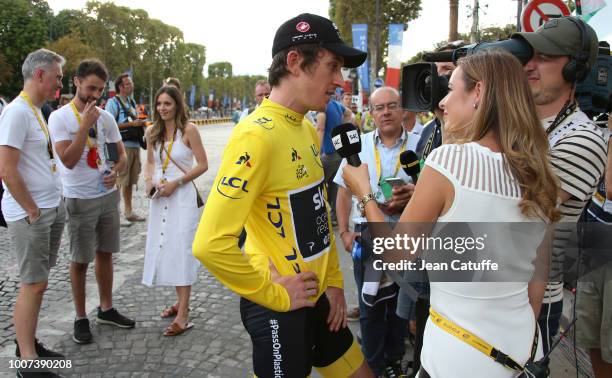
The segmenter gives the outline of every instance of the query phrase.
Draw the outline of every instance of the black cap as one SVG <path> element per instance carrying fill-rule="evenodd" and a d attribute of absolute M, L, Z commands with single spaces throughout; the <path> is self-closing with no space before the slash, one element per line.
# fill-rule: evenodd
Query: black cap
<path fill-rule="evenodd" d="M 358 67 L 362 65 L 367 57 L 367 53 L 357 49 L 350 47 L 344 43 L 336 26 L 331 20 L 317 15 L 304 13 L 283 23 L 278 29 L 275 36 L 272 49 L 272 57 L 280 51 L 286 48 L 302 44 L 316 44 L 344 58 L 344 67 L 351 68 Z"/>

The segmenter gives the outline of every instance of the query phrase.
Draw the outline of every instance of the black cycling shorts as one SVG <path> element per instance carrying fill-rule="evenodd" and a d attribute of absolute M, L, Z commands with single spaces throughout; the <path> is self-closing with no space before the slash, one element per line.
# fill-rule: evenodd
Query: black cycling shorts
<path fill-rule="evenodd" d="M 288 312 L 276 312 L 241 297 L 240 308 L 242 321 L 252 340 L 253 348 L 253 367 L 255 375 L 260 378 L 279 377 L 305 377 L 310 376 L 312 365 L 324 376 L 349 376 L 363 363 L 364 359 L 360 349 L 348 327 L 335 332 L 330 331 L 326 321 L 330 308 L 326 295 L 322 295 L 318 300 L 314 308 L 304 308 Z"/>

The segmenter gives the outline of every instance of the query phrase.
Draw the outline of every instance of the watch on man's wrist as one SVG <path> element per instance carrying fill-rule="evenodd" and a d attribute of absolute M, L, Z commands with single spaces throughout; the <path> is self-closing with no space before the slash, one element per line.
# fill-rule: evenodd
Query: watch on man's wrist
<path fill-rule="evenodd" d="M 362 216 L 365 216 L 365 207 L 367 203 L 371 200 L 375 200 L 375 195 L 372 193 L 368 193 L 361 198 L 358 203 L 358 207 L 360 211 Z"/>
<path fill-rule="evenodd" d="M 182 177 L 178 179 L 178 185 L 181 186 L 184 184 L 183 178 Z"/>

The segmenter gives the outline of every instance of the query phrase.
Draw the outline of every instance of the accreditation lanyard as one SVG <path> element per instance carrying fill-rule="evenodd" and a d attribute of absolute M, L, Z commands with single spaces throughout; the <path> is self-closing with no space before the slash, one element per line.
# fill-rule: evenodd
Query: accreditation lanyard
<path fill-rule="evenodd" d="M 376 171 L 379 182 L 382 180 L 382 169 L 380 155 L 376 145 L 376 136 L 374 132 L 373 137 L 373 144 L 376 166 Z M 404 141 L 401 149 L 399 155 L 398 153 L 397 161 L 394 172 L 392 176 L 393 178 L 399 170 L 400 165 L 399 156 L 405 149 L 407 141 L 408 136 L 404 130 L 402 134 L 404 137 Z"/>
<path fill-rule="evenodd" d="M 470 345 L 497 362 L 510 369 L 517 371 L 523 371 L 524 367 L 517 362 L 512 358 L 501 351 L 495 348 L 485 341 L 476 335 L 442 316 L 430 307 L 430 319 L 434 324 L 451 335 Z M 532 345 L 530 360 L 534 359 L 537 349 L 538 337 L 537 324 Z"/>
<path fill-rule="evenodd" d="M 50 134 L 49 130 L 44 120 L 40 116 L 28 94 L 24 91 L 20 92 L 20 96 L 26 101 L 33 112 L 42 130 L 46 137 L 47 145 L 47 151 L 49 155 L 51 162 L 51 169 L 52 173 L 56 173 L 56 168 L 53 151 L 51 143 Z"/>
<path fill-rule="evenodd" d="M 167 158 L 163 159 L 162 153 L 164 149 L 163 146 L 160 149 L 160 161 L 163 161 L 162 166 L 162 178 L 161 182 L 163 183 L 167 182 L 166 178 L 165 177 L 165 173 L 169 163 L 172 149 L 176 134 L 176 129 L 175 129 L 171 139 L 170 142 L 169 146 L 167 150 L 166 157 Z"/>
<path fill-rule="evenodd" d="M 552 123 L 547 127 L 546 132 L 548 136 L 572 114 L 574 113 L 577 107 L 577 103 L 573 100 L 571 103 L 569 99 L 564 105 L 560 112 L 557 115 Z"/>

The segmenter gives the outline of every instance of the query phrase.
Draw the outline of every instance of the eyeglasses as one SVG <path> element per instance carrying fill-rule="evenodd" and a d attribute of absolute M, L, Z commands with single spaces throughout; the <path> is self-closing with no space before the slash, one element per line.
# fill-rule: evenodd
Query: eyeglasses
<path fill-rule="evenodd" d="M 394 111 L 399 109 L 400 107 L 398 102 L 392 102 L 385 104 L 381 104 L 375 105 L 372 107 L 372 111 L 377 112 L 381 112 L 385 110 L 385 108 L 390 111 Z"/>

